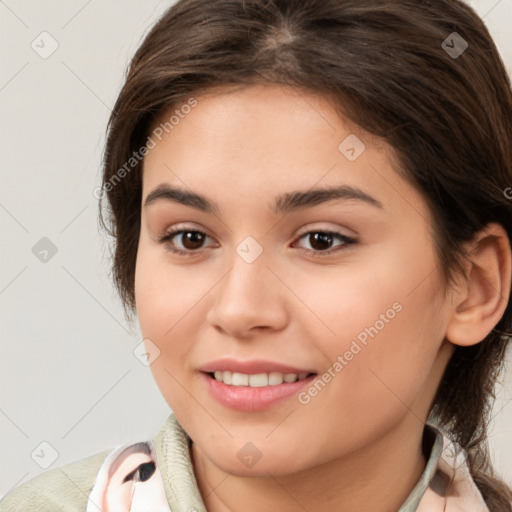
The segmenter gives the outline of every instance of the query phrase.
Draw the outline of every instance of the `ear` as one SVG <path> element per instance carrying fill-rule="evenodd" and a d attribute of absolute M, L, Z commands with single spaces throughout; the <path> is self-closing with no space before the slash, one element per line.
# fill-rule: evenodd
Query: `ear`
<path fill-rule="evenodd" d="M 479 232 L 475 236 L 466 246 L 468 253 L 469 260 L 466 265 L 466 274 L 453 292 L 451 317 L 447 326 L 446 338 L 455 345 L 466 346 L 475 345 L 484 339 L 492 330 L 500 320 L 506 309 L 510 297 L 511 279 L 511 251 L 510 244 L 506 231 L 500 224 L 492 223 Z"/>

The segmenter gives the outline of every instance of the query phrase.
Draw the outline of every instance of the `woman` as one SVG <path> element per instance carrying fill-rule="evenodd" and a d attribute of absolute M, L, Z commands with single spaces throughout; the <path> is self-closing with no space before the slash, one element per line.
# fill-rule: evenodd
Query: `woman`
<path fill-rule="evenodd" d="M 128 316 L 135 312 L 144 336 L 148 364 L 173 413 L 154 440 L 114 449 L 44 474 L 16 489 L 0 503 L 0 510 L 154 510 L 225 511 L 372 510 L 377 512 L 512 511 L 512 490 L 493 473 L 487 450 L 486 429 L 495 382 L 501 369 L 511 329 L 511 269 L 512 203 L 507 192 L 512 182 L 512 96 L 509 78 L 489 33 L 473 10 L 460 1 L 292 0 L 181 0 L 164 14 L 137 50 L 110 119 L 102 187 L 110 209 L 106 227 L 115 238 L 114 277 Z"/>

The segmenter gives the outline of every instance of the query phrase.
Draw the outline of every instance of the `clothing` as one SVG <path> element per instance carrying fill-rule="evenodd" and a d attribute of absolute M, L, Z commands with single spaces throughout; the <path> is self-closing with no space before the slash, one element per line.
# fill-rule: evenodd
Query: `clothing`
<path fill-rule="evenodd" d="M 191 457 L 191 441 L 172 412 L 163 427 L 153 440 L 119 446 L 84 459 L 48 471 L 17 487 L 0 501 L 0 512 L 133 512 L 207 512 L 199 491 L 195 477 Z M 489 512 L 487 507 L 468 470 L 463 450 L 456 458 L 455 446 L 437 426 L 427 423 L 424 430 L 423 445 L 427 460 L 425 470 L 398 512 Z"/>

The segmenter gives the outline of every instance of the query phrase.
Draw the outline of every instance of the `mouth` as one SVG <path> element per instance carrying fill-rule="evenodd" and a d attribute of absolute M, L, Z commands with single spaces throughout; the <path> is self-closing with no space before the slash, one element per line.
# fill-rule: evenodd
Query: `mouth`
<path fill-rule="evenodd" d="M 255 359 L 247 360 L 225 357 L 208 362 L 198 368 L 204 385 L 210 397 L 223 406 L 232 410 L 247 412 L 253 412 L 267 410 L 286 400 L 290 400 L 305 387 L 311 384 L 318 374 L 313 368 L 298 364 L 296 365 L 268 359 Z"/>
<path fill-rule="evenodd" d="M 267 410 L 295 397 L 316 378 L 317 373 L 284 374 L 277 372 L 250 374 L 217 370 L 212 372 L 200 372 L 206 389 L 211 397 L 222 406 L 232 410 L 247 413 L 254 413 Z"/>

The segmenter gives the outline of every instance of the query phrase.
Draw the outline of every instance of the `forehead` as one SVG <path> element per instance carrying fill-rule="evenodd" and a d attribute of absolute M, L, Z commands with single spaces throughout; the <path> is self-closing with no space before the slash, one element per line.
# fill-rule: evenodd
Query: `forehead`
<path fill-rule="evenodd" d="M 291 146 L 296 146 L 296 151 L 304 148 L 299 145 L 302 141 L 307 143 L 304 149 L 314 145 L 320 151 L 336 148 L 343 134 L 355 134 L 367 144 L 384 152 L 392 149 L 381 140 L 362 130 L 345 116 L 340 116 L 339 107 L 332 97 L 296 87 L 268 84 L 266 85 L 225 86 L 213 88 L 197 96 L 184 100 L 162 114 L 152 126 L 152 130 L 160 131 L 157 142 L 165 141 L 172 144 L 171 138 L 176 144 L 197 145 L 211 145 L 219 150 L 229 148 L 233 157 L 254 148 L 263 145 L 269 155 L 282 154 Z M 188 106 L 193 102 L 194 107 Z"/>
<path fill-rule="evenodd" d="M 259 85 L 247 87 L 227 87 L 214 89 L 194 98 L 195 107 L 181 110 L 179 104 L 163 115 L 153 129 L 168 125 L 144 160 L 144 195 L 162 183 L 208 192 L 210 197 L 226 192 L 232 196 L 233 191 L 247 200 L 258 194 L 270 197 L 292 190 L 302 190 L 318 186 L 342 185 L 374 192 L 382 205 L 401 198 L 396 189 L 408 186 L 393 168 L 394 161 L 392 149 L 381 140 L 363 131 L 343 116 L 329 98 L 304 90 L 276 85 Z M 407 189 L 407 195 L 413 200 L 413 191 Z M 174 123 L 168 123 L 172 115 Z M 219 198 L 220 202 L 230 198 Z"/>

